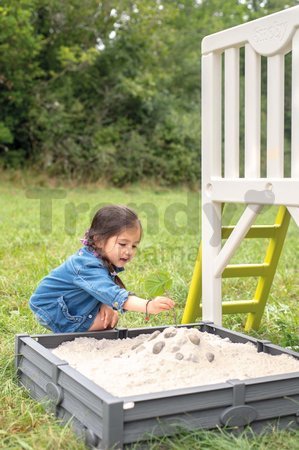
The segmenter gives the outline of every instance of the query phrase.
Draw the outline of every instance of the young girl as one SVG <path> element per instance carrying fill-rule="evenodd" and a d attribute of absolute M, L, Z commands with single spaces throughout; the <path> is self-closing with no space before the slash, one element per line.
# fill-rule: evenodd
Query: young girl
<path fill-rule="evenodd" d="M 115 327 L 118 321 L 118 311 L 133 311 L 145 313 L 147 318 L 149 314 L 157 314 L 175 307 L 173 300 L 167 297 L 160 296 L 150 300 L 141 299 L 127 290 L 118 276 L 119 272 L 123 271 L 126 264 L 134 258 L 142 233 L 141 224 L 135 212 L 124 206 L 109 205 L 104 207 L 97 211 L 92 221 L 90 229 L 86 232 L 83 247 L 43 279 L 30 299 L 29 305 L 39 323 L 56 333 L 82 332 L 107 329 Z"/>

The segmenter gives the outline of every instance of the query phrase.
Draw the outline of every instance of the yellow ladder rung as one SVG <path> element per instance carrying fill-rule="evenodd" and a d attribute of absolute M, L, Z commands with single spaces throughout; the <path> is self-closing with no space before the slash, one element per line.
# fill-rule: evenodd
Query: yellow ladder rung
<path fill-rule="evenodd" d="M 254 313 L 259 310 L 258 309 L 258 301 L 254 300 L 240 300 L 236 301 L 226 301 L 222 302 L 222 310 L 223 314 L 230 314 L 249 313 Z M 199 307 L 199 312 L 201 315 L 202 309 L 202 304 L 200 304 Z"/>
<path fill-rule="evenodd" d="M 266 276 L 269 270 L 270 265 L 266 263 L 261 263 L 263 264 L 244 264 L 228 265 L 224 271 L 223 272 L 222 277 L 224 278 L 243 277 L 255 277 Z"/>
<path fill-rule="evenodd" d="M 280 225 L 275 224 L 273 225 L 260 225 L 252 226 L 245 236 L 245 238 L 273 238 L 280 227 Z M 234 226 L 223 226 L 222 229 L 222 237 L 223 239 L 227 239 L 230 235 L 234 229 Z"/>
<path fill-rule="evenodd" d="M 245 300 L 243 301 L 223 302 L 222 305 L 224 314 L 229 314 L 248 313 L 253 313 L 257 311 L 259 306 L 257 301 L 255 300 Z"/>

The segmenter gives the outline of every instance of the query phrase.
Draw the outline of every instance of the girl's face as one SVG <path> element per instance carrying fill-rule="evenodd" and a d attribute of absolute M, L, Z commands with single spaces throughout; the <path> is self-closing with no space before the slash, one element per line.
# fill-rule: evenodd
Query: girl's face
<path fill-rule="evenodd" d="M 137 247 L 140 241 L 141 235 L 141 231 L 139 226 L 132 228 L 128 228 L 122 231 L 118 235 L 110 237 L 105 243 L 98 242 L 97 247 L 101 250 L 103 255 L 116 267 L 123 267 L 131 260 L 132 260 L 136 253 Z"/>

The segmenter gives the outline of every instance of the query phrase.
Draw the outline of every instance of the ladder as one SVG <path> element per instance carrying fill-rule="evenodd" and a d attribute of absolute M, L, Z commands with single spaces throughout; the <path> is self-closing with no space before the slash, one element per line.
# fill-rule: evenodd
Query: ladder
<path fill-rule="evenodd" d="M 245 331 L 252 329 L 256 330 L 259 328 L 274 277 L 285 239 L 290 220 L 290 214 L 285 206 L 279 206 L 274 225 L 252 225 L 250 229 L 245 236 L 245 239 L 267 238 L 269 240 L 263 264 L 241 264 L 227 265 L 222 274 L 223 278 L 259 277 L 257 283 L 254 295 L 252 300 L 244 300 L 222 301 L 222 314 L 232 314 L 247 313 L 247 319 L 245 325 Z M 188 295 L 182 319 L 183 324 L 195 322 L 202 313 L 202 307 L 201 303 L 202 295 L 202 244 L 200 244 Z M 221 231 L 221 235 L 222 239 L 227 239 L 232 233 L 234 226 L 222 226 Z"/>

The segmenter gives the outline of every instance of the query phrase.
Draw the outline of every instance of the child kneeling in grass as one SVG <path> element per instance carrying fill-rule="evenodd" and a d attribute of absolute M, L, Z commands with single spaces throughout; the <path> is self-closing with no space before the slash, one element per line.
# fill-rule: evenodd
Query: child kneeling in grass
<path fill-rule="evenodd" d="M 114 328 L 118 321 L 118 311 L 134 311 L 149 314 L 156 314 L 174 308 L 174 301 L 168 297 L 158 296 L 151 300 L 142 299 L 127 290 L 118 275 L 127 263 L 133 259 L 142 234 L 142 226 L 135 212 L 124 206 L 111 205 L 104 207 L 97 211 L 92 221 L 90 229 L 86 232 L 83 247 L 43 279 L 30 299 L 29 305 L 39 323 L 56 333 L 84 332 Z"/>

